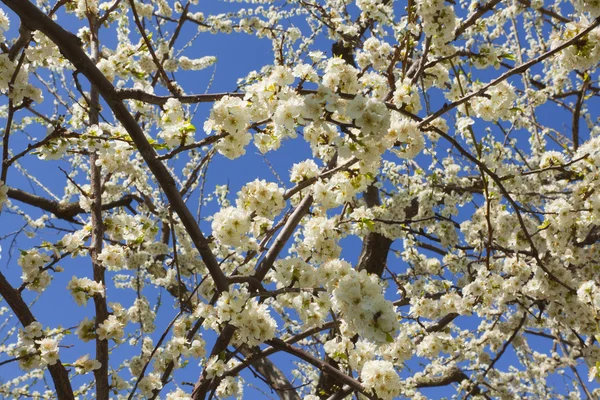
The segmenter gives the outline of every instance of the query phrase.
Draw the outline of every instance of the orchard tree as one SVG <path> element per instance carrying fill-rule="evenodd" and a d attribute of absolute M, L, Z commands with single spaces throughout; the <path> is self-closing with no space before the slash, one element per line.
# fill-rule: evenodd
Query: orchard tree
<path fill-rule="evenodd" d="M 0 233 L 2 237 L 0 393 L 6 399 L 207 399 L 212 398 L 377 399 L 445 397 L 483 399 L 595 399 L 600 397 L 600 244 L 600 126 L 599 121 L 600 3 L 596 0 L 406 0 L 251 0 L 228 4 L 190 0 L 0 0 L 1 169 L 0 180 Z M 201 49 L 214 40 L 247 46 L 270 43 L 270 56 L 257 51 L 253 60 L 240 58 L 235 72 Z M 256 70 L 243 69 L 246 63 L 262 63 Z M 210 91 L 215 81 L 228 92 Z"/>

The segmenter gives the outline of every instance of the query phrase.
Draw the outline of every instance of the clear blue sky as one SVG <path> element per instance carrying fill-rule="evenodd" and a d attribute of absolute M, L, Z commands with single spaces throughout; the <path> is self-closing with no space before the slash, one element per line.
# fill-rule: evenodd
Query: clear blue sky
<path fill-rule="evenodd" d="M 238 78 L 272 61 L 270 40 L 260 40 L 243 34 L 215 35 L 204 33 L 184 54 L 192 58 L 208 55 L 217 56 L 218 60 L 214 70 L 210 68 L 200 72 L 178 74 L 181 84 L 188 93 L 219 92 L 234 90 Z M 33 314 L 46 326 L 55 326 L 71 327 L 77 325 L 85 316 L 93 316 L 93 305 L 90 301 L 86 307 L 78 307 L 65 287 L 73 275 L 91 277 L 92 267 L 88 258 L 78 258 L 60 263 L 65 269 L 64 273 L 54 275 L 54 282 L 39 301 L 33 305 Z M 206 190 L 210 192 L 216 184 L 229 183 L 231 190 L 231 200 L 244 183 L 257 178 L 275 181 L 275 177 L 255 147 L 250 145 L 246 156 L 233 161 L 217 156 L 209 169 L 209 177 Z M 54 241 L 61 237 L 60 233 L 56 236 L 47 233 L 31 240 L 20 234 L 14 242 L 12 236 L 1 242 L 3 249 L 0 264 L 2 271 L 16 287 L 20 284 L 20 269 L 16 263 L 19 249 L 27 249 L 39 244 L 41 239 Z M 266 156 L 282 179 L 287 182 L 292 163 L 310 157 L 309 148 L 302 139 L 285 142 L 280 150 Z M 45 163 L 30 157 L 22 164 L 42 182 L 53 180 L 49 187 L 61 196 L 64 176 L 58 168 L 59 163 Z M 174 314 L 174 301 L 168 293 L 162 292 L 162 305 L 156 320 L 157 329 L 153 337 L 158 338 Z M 5 211 L 1 213 L 0 237 L 16 230 L 22 225 L 22 219 Z M 131 305 L 135 297 L 133 292 L 115 289 L 109 280 L 108 295 L 110 299 L 120 301 L 126 307 Z M 15 171 L 11 171 L 8 184 L 44 195 L 40 189 L 31 187 L 29 182 L 19 176 Z M 214 2 L 200 2 L 198 9 L 206 12 L 236 9 L 237 5 Z M 201 105 L 193 122 L 197 126 L 196 139 L 204 137 L 202 125 L 209 109 L 209 105 Z M 346 241 L 343 257 L 351 261 L 356 259 L 360 250 L 359 242 L 355 239 Z M 64 362 L 75 361 L 81 354 L 82 345 L 78 343 L 75 349 L 61 348 L 61 357 Z M 189 367 L 186 372 L 177 374 L 178 381 L 196 381 L 201 368 Z M 119 360 L 135 355 L 127 345 L 112 354 L 115 366 Z M 0 367 L 0 379 L 9 379 L 18 375 L 14 365 Z M 497 365 L 503 370 L 516 361 L 511 348 Z M 430 389 L 422 392 L 433 399 L 442 398 L 447 394 L 446 389 Z M 195 35 L 195 25 L 187 24 L 178 43 L 185 43 L 185 39 Z M 14 135 L 13 149 L 24 147 L 29 141 L 24 135 Z M 562 124 L 562 114 L 549 114 L 539 116 L 557 124 Z M 51 97 L 47 94 L 44 104 L 35 108 L 42 112 L 52 110 Z M 405 265 L 391 254 L 389 263 L 400 273 Z M 243 375 L 248 381 L 266 391 L 266 387 L 247 372 Z M 251 388 L 245 390 L 245 399 L 260 398 L 260 393 Z M 478 321 L 472 320 L 465 325 L 467 318 L 458 318 L 457 323 L 463 327 L 475 327 Z M 290 358 L 280 355 L 271 359 L 290 367 Z M 69 17 L 65 26 L 75 31 L 80 23 Z M 12 38 L 18 27 L 18 20 L 13 17 L 11 31 L 7 36 Z M 43 137 L 45 129 L 27 130 L 39 138 Z M 318 43 L 324 51 L 329 51 L 330 42 L 323 40 Z M 146 293 L 151 301 L 157 291 L 147 287 Z M 539 347 L 546 349 L 551 343 L 540 338 Z M 29 301 L 35 301 L 35 295 L 27 291 L 25 298 Z M 204 212 L 205 217 L 215 211 L 214 207 L 208 207 Z M 32 216 L 37 217 L 40 213 L 24 207 Z M 192 197 L 190 209 L 195 210 L 196 197 Z M 209 224 L 205 223 L 201 225 L 205 232 L 209 232 Z M 94 354 L 93 343 L 85 351 Z M 580 373 L 585 377 L 587 372 L 586 368 L 580 368 Z M 392 248 L 401 249 L 401 243 L 397 242 Z M 82 378 L 75 378 L 73 383 L 82 383 Z M 61 344 L 68 345 L 72 341 L 68 338 Z M 84 183 L 85 177 L 80 173 L 79 181 Z M 557 385 L 562 384 L 561 378 L 557 378 Z M 212 86 L 208 87 L 214 71 Z M 111 42 L 110 33 L 105 37 Z M 64 162 L 62 168 L 69 168 Z M 59 222 L 59 226 L 68 226 Z"/>

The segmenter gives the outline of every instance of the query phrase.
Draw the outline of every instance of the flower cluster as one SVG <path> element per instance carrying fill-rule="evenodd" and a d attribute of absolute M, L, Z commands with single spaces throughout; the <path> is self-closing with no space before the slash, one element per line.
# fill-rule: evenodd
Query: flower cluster
<path fill-rule="evenodd" d="M 34 341 L 38 345 L 38 349 L 40 352 L 41 361 L 45 364 L 50 365 L 55 365 L 59 358 L 58 342 L 56 339 L 47 337 L 42 339 Z"/>
<path fill-rule="evenodd" d="M 100 340 L 111 340 L 120 341 L 124 335 L 124 325 L 116 315 L 109 315 L 108 318 L 99 324 L 96 333 Z"/>
<path fill-rule="evenodd" d="M 29 82 L 29 65 L 23 66 L 17 70 L 17 63 L 11 60 L 8 53 L 0 54 L 0 91 L 4 92 L 8 92 L 9 98 L 17 105 L 22 103 L 24 99 L 28 98 L 33 100 L 40 104 L 43 100 L 42 90 L 38 88 Z M 2 24 L 2 20 L 0 17 L 0 24 Z"/>
<path fill-rule="evenodd" d="M 177 59 L 180 68 L 184 70 L 192 70 L 196 71 L 204 69 L 214 65 L 217 60 L 217 58 L 213 56 L 207 56 L 196 59 L 191 59 L 185 56 L 183 56 Z"/>
<path fill-rule="evenodd" d="M 371 180 L 369 179 L 368 174 L 351 167 L 348 171 L 339 172 L 335 174 L 327 180 L 318 180 L 313 186 L 313 196 L 316 203 L 320 205 L 323 209 L 327 209 L 334 208 L 350 201 L 358 193 L 366 189 Z"/>
<path fill-rule="evenodd" d="M 76 278 L 74 275 L 71 280 L 67 285 L 67 289 L 70 290 L 71 294 L 74 298 L 77 304 L 81 306 L 86 304 L 89 298 L 98 295 L 105 297 L 105 288 L 101 282 L 97 282 L 88 278 Z"/>
<path fill-rule="evenodd" d="M 8 198 L 7 192 L 8 194 L 8 188 L 4 183 L 3 181 L 0 181 L 0 210 L 1 210 L 3 205 L 7 202 Z"/>
<path fill-rule="evenodd" d="M 162 384 L 160 375 L 156 373 L 152 373 L 145 376 L 139 381 L 138 385 L 142 394 L 146 397 L 151 397 L 154 391 L 162 388 Z"/>
<path fill-rule="evenodd" d="M 268 183 L 264 180 L 258 180 L 258 179 L 245 185 L 238 194 L 236 203 L 238 208 L 243 209 L 251 213 L 255 213 L 259 216 L 272 219 L 282 210 L 285 205 L 284 196 L 284 190 L 275 183 L 270 182 Z"/>
<path fill-rule="evenodd" d="M 49 285 L 51 278 L 50 274 L 44 267 L 50 262 L 51 258 L 48 254 L 42 252 L 37 249 L 32 249 L 27 251 L 21 249 L 21 254 L 18 261 L 18 265 L 21 266 L 23 272 L 21 277 L 23 281 L 31 290 L 40 291 L 44 290 Z"/>
<path fill-rule="evenodd" d="M 95 165 L 104 168 L 107 172 L 112 173 L 120 172 L 134 175 L 134 169 L 130 160 L 133 153 L 133 148 L 128 143 L 120 141 L 115 141 L 113 142 L 104 142 L 107 144 L 99 148 L 99 155 Z"/>
<path fill-rule="evenodd" d="M 393 54 L 393 49 L 390 44 L 375 37 L 371 37 L 364 42 L 362 51 L 356 55 L 356 61 L 358 66 L 363 69 L 370 65 L 377 71 L 385 71 L 389 65 L 389 57 Z"/>
<path fill-rule="evenodd" d="M 80 357 L 72 364 L 75 368 L 77 374 L 86 374 L 93 371 L 98 369 L 101 367 L 101 363 L 94 359 L 90 359 L 88 354 Z"/>
<path fill-rule="evenodd" d="M 511 113 L 516 97 L 513 87 L 505 81 L 504 81 L 487 90 L 485 97 L 479 97 L 470 103 L 477 114 L 477 116 L 487 121 L 496 121 L 499 119 L 503 119 L 507 120 L 511 118 L 512 114 Z"/>
<path fill-rule="evenodd" d="M 234 207 L 228 207 L 222 209 L 213 216 L 212 227 L 213 235 L 222 243 L 229 246 L 239 247 L 241 248 L 250 246 L 250 238 L 247 236 L 251 229 L 251 215 L 249 211 Z"/>
<path fill-rule="evenodd" d="M 160 124 L 161 130 L 158 135 L 164 141 L 167 146 L 172 147 L 176 145 L 184 145 L 193 141 L 193 136 L 195 132 L 195 127 L 191 124 L 190 120 L 186 118 L 181 103 L 176 99 L 169 99 L 163 107 L 163 112 L 160 119 Z"/>
<path fill-rule="evenodd" d="M 340 238 L 340 232 L 336 225 L 336 221 L 325 217 L 313 217 L 306 222 L 303 229 L 304 239 L 298 245 L 297 250 L 301 257 L 306 258 L 312 257 L 316 262 L 322 262 L 339 257 L 341 250 L 338 241 Z"/>
<path fill-rule="evenodd" d="M 331 260 L 321 266 L 318 270 L 321 282 L 325 282 L 326 289 L 331 292 L 333 299 L 332 303 L 335 310 L 339 311 L 348 324 L 350 332 L 356 332 L 366 339 L 381 344 L 392 341 L 399 325 L 396 313 L 392 303 L 385 299 L 377 276 L 368 274 L 364 269 L 358 273 L 348 262 L 341 260 Z"/>
<path fill-rule="evenodd" d="M 384 400 L 397 398 L 400 393 L 400 387 L 402 383 L 391 362 L 378 360 L 373 360 L 365 363 L 361 371 L 360 376 L 364 386 L 369 390 L 374 391 L 378 397 Z"/>
<path fill-rule="evenodd" d="M 586 70 L 595 67 L 600 61 L 600 28 L 595 28 L 572 46 L 566 48 L 559 52 L 557 59 L 561 67 L 568 71 L 575 70 Z M 553 49 L 579 34 L 591 24 L 585 17 L 581 17 L 579 21 L 570 22 L 564 25 L 564 31 L 555 34 L 551 43 Z"/>
<path fill-rule="evenodd" d="M 359 397 L 424 399 L 427 387 L 442 385 L 451 397 L 526 398 L 600 398 L 600 390 L 575 379 L 558 389 L 556 375 L 588 367 L 590 380 L 600 378 L 600 279 L 600 134 L 597 68 L 600 61 L 600 28 L 589 29 L 600 14 L 598 0 L 546 3 L 541 0 L 506 2 L 419 0 L 406 9 L 385 0 L 324 0 L 288 7 L 269 0 L 250 0 L 221 14 L 210 14 L 200 2 L 71 0 L 52 6 L 38 0 L 38 7 L 50 17 L 36 32 L 9 26 L 8 14 L 0 9 L 0 92 L 6 96 L 0 115 L 6 122 L 0 195 L 1 241 L 28 242 L 18 260 L 21 270 L 8 269 L 0 291 L 8 307 L 0 307 L 3 359 L 16 360 L 24 373 L 0 384 L 0 398 L 51 398 L 56 394 L 37 391 L 46 369 L 65 369 L 75 397 L 94 397 L 95 384 L 73 376 L 109 367 L 111 397 L 188 399 L 191 394 L 177 386 L 185 366 L 202 366 L 201 384 L 219 398 L 243 396 L 245 370 L 252 367 L 286 391 L 289 365 L 298 397 L 309 399 L 340 397 L 339 388 L 349 382 Z M 73 277 L 66 286 L 79 306 L 125 292 L 122 303 L 108 303 L 108 314 L 98 315 L 88 306 L 74 333 L 59 312 L 53 329 L 34 322 L 18 330 L 10 321 L 35 290 L 43 294 L 55 274 L 90 256 L 90 237 L 103 240 L 97 257 L 107 281 Z M 217 60 L 196 50 L 197 38 L 236 32 L 267 40 L 274 50 L 262 67 L 226 86 L 234 92 L 201 94 L 200 83 L 214 84 L 207 68 Z M 278 183 L 264 169 L 227 161 L 258 150 Z M 102 365 L 81 349 L 92 342 L 110 348 L 109 364 Z M 74 36 L 45 35 L 55 20 L 63 24 L 64 11 L 70 14 Z M 323 360 L 348 377 L 325 386 Z M 101 188 L 101 221 L 92 217 L 92 188 Z M 69 43 L 94 56 L 73 61 Z M 157 342 L 156 319 L 173 321 Z M 292 363 L 282 357 L 281 343 L 303 360 Z M 71 70 L 82 61 L 94 63 L 108 83 L 87 67 Z M 137 144 L 145 138 L 153 151 L 139 153 Z M 44 96 L 53 100 L 53 107 L 35 107 Z M 208 138 L 195 138 L 197 124 L 202 124 Z M 212 230 L 200 244 L 196 228 Z M 320 51 L 324 38 L 335 44 L 330 51 Z M 109 97 L 97 101 L 93 85 Z M 43 161 L 49 173 L 30 169 Z M 74 360 L 60 343 L 76 348 Z M 258 350 L 278 355 L 259 359 Z M 131 115 L 114 106 L 121 100 Z M 82 71 L 91 81 L 80 85 Z"/>
<path fill-rule="evenodd" d="M 151 309 L 150 304 L 145 297 L 140 297 L 135 300 L 133 305 L 127 310 L 127 317 L 130 322 L 135 323 L 139 323 L 143 328 L 144 332 L 152 333 L 155 329 L 154 321 L 156 317 L 155 312 Z"/>
<path fill-rule="evenodd" d="M 425 142 L 423 133 L 420 130 L 417 122 L 400 116 L 399 113 L 393 113 L 390 127 L 388 131 L 386 139 L 390 140 L 394 143 L 399 143 L 398 148 L 394 148 L 392 151 L 397 155 L 402 158 L 412 159 L 422 151 L 425 146 Z"/>
<path fill-rule="evenodd" d="M 313 160 L 309 159 L 295 164 L 292 167 L 290 175 L 290 182 L 301 182 L 305 180 L 317 177 L 319 173 L 319 169 L 317 164 Z M 1 185 L 0 188 L 1 191 Z"/>
<path fill-rule="evenodd" d="M 422 20 L 424 33 L 433 39 L 433 43 L 438 47 L 443 49 L 447 42 L 451 41 L 454 37 L 454 33 L 456 25 L 456 16 L 453 9 L 450 5 L 446 5 L 442 0 L 421 0 L 417 2 L 418 12 Z"/>
<path fill-rule="evenodd" d="M 276 322 L 270 315 L 268 306 L 264 303 L 260 303 L 254 298 L 250 298 L 247 290 L 231 289 L 221 294 L 216 305 L 216 310 L 218 318 L 221 324 L 229 323 L 237 327 L 236 336 L 240 343 L 246 344 L 250 346 L 254 346 L 259 344 L 274 337 L 277 326 Z"/>
<path fill-rule="evenodd" d="M 4 11 L 0 9 L 0 41 L 4 42 L 5 39 L 4 32 L 8 30 L 10 25 L 10 21 L 8 17 Z"/>
<path fill-rule="evenodd" d="M 217 148 L 219 152 L 230 159 L 234 159 L 245 154 L 245 146 L 251 141 L 251 135 L 247 131 L 247 127 L 250 120 L 250 116 L 247 109 L 249 104 L 238 97 L 225 96 L 214 104 L 210 114 L 210 118 L 204 123 L 204 130 L 208 133 L 214 131 L 227 133 L 227 136 L 218 143 Z"/>
<path fill-rule="evenodd" d="M 323 85 L 333 91 L 337 91 L 338 90 L 343 93 L 354 94 L 358 93 L 360 89 L 358 78 L 358 70 L 350 65 L 340 58 L 333 58 L 328 60 L 324 72 L 322 80 Z"/>
<path fill-rule="evenodd" d="M 403 81 L 398 83 L 392 97 L 394 104 L 399 107 L 404 107 L 408 111 L 415 114 L 419 112 L 422 107 L 419 92 L 414 84 L 412 84 L 410 80 L 406 79 Z M 447 77 L 447 71 L 446 74 Z"/>

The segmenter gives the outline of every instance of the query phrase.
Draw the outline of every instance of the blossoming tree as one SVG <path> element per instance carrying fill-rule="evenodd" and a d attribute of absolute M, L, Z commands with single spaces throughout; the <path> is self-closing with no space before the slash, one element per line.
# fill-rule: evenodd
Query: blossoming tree
<path fill-rule="evenodd" d="M 229 14 L 216 14 L 204 2 L 155 0 L 2 0 L 0 11 L 0 76 L 2 135 L 0 194 L 3 268 L 0 274 L 1 315 L 0 394 L 6 398 L 186 399 L 279 397 L 284 399 L 427 398 L 433 386 L 459 398 L 599 398 L 600 359 L 600 126 L 598 120 L 600 41 L 599 1 L 502 0 L 474 1 L 410 0 L 325 0 L 247 1 Z M 271 41 L 272 55 L 260 70 L 232 79 L 230 93 L 201 93 L 190 78 L 216 63 L 215 56 L 191 58 L 203 41 L 232 32 Z M 210 180 L 212 165 L 256 154 L 287 160 L 262 177 L 248 160 L 241 188 Z M 73 312 L 81 316 L 74 327 L 65 322 Z M 210 103 L 210 112 L 195 113 L 200 103 Z M 55 293 L 69 291 L 68 302 Z"/>

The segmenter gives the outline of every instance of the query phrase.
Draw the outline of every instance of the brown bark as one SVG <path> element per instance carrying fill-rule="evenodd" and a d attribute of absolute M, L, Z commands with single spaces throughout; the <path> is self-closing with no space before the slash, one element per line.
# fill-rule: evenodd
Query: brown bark
<path fill-rule="evenodd" d="M 92 229 L 90 255 L 92 260 L 93 276 L 94 281 L 99 283 L 106 289 L 104 267 L 97 257 L 102 252 L 104 229 L 102 217 L 102 180 L 101 167 L 95 165 L 98 158 L 97 152 L 93 150 L 90 155 L 90 181 L 92 201 L 91 218 Z M 108 340 L 96 337 L 96 359 L 102 365 L 94 371 L 96 394 L 96 398 L 100 400 L 108 400 L 110 392 L 108 373 L 109 355 Z M 89 117 L 90 123 L 94 125 L 99 123 L 99 112 L 100 104 L 99 93 L 96 86 L 92 84 L 90 92 Z M 104 296 L 97 294 L 93 297 L 96 319 L 96 328 L 109 317 L 106 299 L 106 293 Z M 92 62 L 98 62 L 99 53 L 98 30 L 94 15 L 88 15 L 92 39 L 91 44 Z"/>
<path fill-rule="evenodd" d="M 0 273 L 0 295 L 8 304 L 23 326 L 25 327 L 36 321 L 29 308 L 22 298 L 19 292 L 13 288 L 2 273 Z M 67 371 L 59 359 L 54 365 L 49 365 L 48 369 L 51 375 L 56 391 L 57 396 L 59 400 L 73 400 L 75 399 Z"/>
<path fill-rule="evenodd" d="M 22 23 L 31 30 L 39 30 L 51 40 L 56 45 L 67 60 L 95 86 L 112 111 L 115 117 L 122 125 L 134 142 L 169 201 L 173 209 L 178 215 L 194 244 L 198 250 L 219 292 L 227 290 L 228 284 L 227 278 L 220 268 L 217 260 L 209 247 L 209 243 L 201 231 L 194 217 L 180 195 L 174 180 L 167 169 L 157 157 L 156 151 L 148 141 L 143 131 L 121 100 L 117 91 L 85 53 L 77 36 L 67 31 L 42 12 L 31 2 L 24 0 L 1 0 L 18 15 Z"/>

